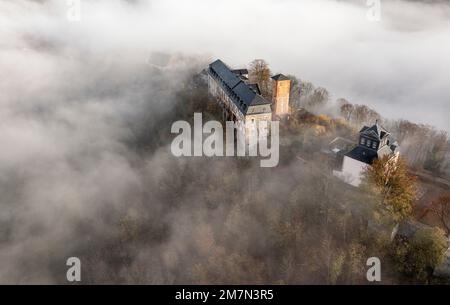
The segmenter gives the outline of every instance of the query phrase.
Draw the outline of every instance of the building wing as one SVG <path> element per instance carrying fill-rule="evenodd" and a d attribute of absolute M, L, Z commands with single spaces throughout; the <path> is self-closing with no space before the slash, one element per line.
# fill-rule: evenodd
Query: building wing
<path fill-rule="evenodd" d="M 264 109 L 264 112 L 271 112 L 270 106 L 271 102 L 262 97 L 259 93 L 259 89 L 254 91 L 254 85 L 250 85 L 244 82 L 234 71 L 245 72 L 244 70 L 232 70 L 224 63 L 219 59 L 210 64 L 208 72 L 216 79 L 218 83 L 224 90 L 231 99 L 235 105 L 239 108 L 242 113 L 246 114 L 249 108 L 263 105 L 267 105 L 268 107 L 259 108 Z"/>

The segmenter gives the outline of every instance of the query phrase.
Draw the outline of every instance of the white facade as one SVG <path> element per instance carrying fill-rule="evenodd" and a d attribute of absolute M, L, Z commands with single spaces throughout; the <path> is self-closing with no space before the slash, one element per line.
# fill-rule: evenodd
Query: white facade
<path fill-rule="evenodd" d="M 342 169 L 341 171 L 333 170 L 333 174 L 341 179 L 347 183 L 356 187 L 360 186 L 364 171 L 366 170 L 369 165 L 363 162 L 354 159 L 347 156 L 344 156 L 343 160 Z"/>
<path fill-rule="evenodd" d="M 345 182 L 355 187 L 359 187 L 362 181 L 365 172 L 371 165 L 352 158 L 344 155 L 341 171 L 333 170 L 333 174 Z M 388 162 L 389 166 L 395 166 L 399 156 L 399 152 L 395 152 Z"/>

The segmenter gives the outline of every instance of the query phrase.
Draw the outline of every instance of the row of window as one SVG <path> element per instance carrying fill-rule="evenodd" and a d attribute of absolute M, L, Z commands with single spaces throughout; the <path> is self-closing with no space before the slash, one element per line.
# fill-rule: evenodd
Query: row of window
<path fill-rule="evenodd" d="M 369 139 L 367 139 L 363 137 L 361 137 L 360 142 L 361 145 L 364 145 L 370 148 L 371 146 L 373 149 L 377 149 L 378 142 L 377 141 L 373 141 Z"/>

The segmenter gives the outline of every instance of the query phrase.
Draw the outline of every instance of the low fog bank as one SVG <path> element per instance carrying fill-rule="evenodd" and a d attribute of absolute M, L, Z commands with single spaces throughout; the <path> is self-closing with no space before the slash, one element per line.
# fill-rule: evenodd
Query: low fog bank
<path fill-rule="evenodd" d="M 149 186 L 147 179 L 158 181 L 159 173 L 163 172 L 163 160 L 170 152 L 167 147 L 160 147 L 163 153 L 151 155 L 160 145 L 156 139 L 160 127 L 170 132 L 170 124 L 159 125 L 164 118 L 171 122 L 177 93 L 187 79 L 204 67 L 208 60 L 197 57 L 172 56 L 170 61 L 144 49 L 110 48 L 101 43 L 70 38 L 69 28 L 58 28 L 51 16 L 50 3 L 48 9 L 40 4 L 21 1 L 14 3 L 1 2 L 2 22 L 0 60 L 2 72 L 0 87 L 0 207 L 2 211 L 0 215 L 0 283 L 48 283 L 63 282 L 65 278 L 65 261 L 68 257 L 80 255 L 87 249 L 99 246 L 118 235 L 121 220 L 135 204 L 142 203 Z M 164 204 L 162 200 L 153 200 L 152 209 Z M 143 146 L 150 152 L 143 152 Z M 153 164 L 147 168 L 148 161 Z"/>
<path fill-rule="evenodd" d="M 296 75 L 300 78 L 326 88 L 337 98 L 344 97 L 353 103 L 371 105 L 385 117 L 393 119 L 403 118 L 420 123 L 431 124 L 440 129 L 450 130 L 446 113 L 450 92 L 447 87 L 450 65 L 450 60 L 446 54 L 450 53 L 450 7 L 447 1 L 381 1 L 380 22 L 371 22 L 367 17 L 370 10 L 365 1 L 302 0 L 268 1 L 208 1 L 202 0 L 182 1 L 81 1 L 81 21 L 68 23 L 67 15 L 70 11 L 66 3 L 58 1 L 20 1 L 2 3 L 2 22 L 5 26 L 2 32 L 2 46 L 20 47 L 24 35 L 29 35 L 33 39 L 53 40 L 49 46 L 55 48 L 77 46 L 93 53 L 117 51 L 117 56 L 134 57 L 138 54 L 143 62 L 147 51 L 158 51 L 170 53 L 207 54 L 212 58 L 220 58 L 234 66 L 245 65 L 255 58 L 264 58 L 271 64 L 273 71 Z"/>

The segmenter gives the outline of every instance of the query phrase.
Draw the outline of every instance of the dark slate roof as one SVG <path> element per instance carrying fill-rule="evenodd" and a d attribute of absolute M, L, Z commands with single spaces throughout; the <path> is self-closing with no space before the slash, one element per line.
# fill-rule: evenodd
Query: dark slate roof
<path fill-rule="evenodd" d="M 238 75 L 243 75 L 248 74 L 248 70 L 246 69 L 236 69 L 232 70 L 232 72 Z"/>
<path fill-rule="evenodd" d="M 250 106 L 258 105 L 271 104 L 271 102 L 265 99 L 254 91 L 243 81 L 227 66 L 220 60 L 217 60 L 209 65 L 209 71 L 212 76 L 221 80 L 219 83 L 229 95 L 232 99 L 236 106 L 245 114 Z"/>
<path fill-rule="evenodd" d="M 282 74 L 278 74 L 276 75 L 271 77 L 273 80 L 278 81 L 289 80 L 289 78 Z"/>
<path fill-rule="evenodd" d="M 261 93 L 260 89 L 258 85 L 259 84 L 254 83 L 256 84 L 248 84 L 249 87 L 258 94 L 260 95 Z"/>
<path fill-rule="evenodd" d="M 378 156 L 376 151 L 370 149 L 363 146 L 357 146 L 347 153 L 345 155 L 351 158 L 362 162 L 368 164 L 372 164 L 373 162 Z"/>
<path fill-rule="evenodd" d="M 360 133 L 365 135 L 373 137 L 379 140 L 383 139 L 384 137 L 389 135 L 389 132 L 384 128 L 376 122 L 373 126 L 369 127 L 370 126 L 364 126 L 360 131 Z"/>
<path fill-rule="evenodd" d="M 235 87 L 241 80 L 224 64 L 221 60 L 217 60 L 211 64 L 210 65 L 210 69 L 214 70 L 214 71 L 227 86 L 231 89 Z"/>

